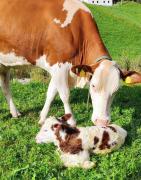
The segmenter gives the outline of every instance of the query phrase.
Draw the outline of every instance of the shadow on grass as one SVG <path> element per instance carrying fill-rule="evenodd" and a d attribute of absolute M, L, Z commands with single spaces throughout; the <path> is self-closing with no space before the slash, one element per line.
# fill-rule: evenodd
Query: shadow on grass
<path fill-rule="evenodd" d="M 121 115 L 123 114 L 124 110 L 127 110 L 132 109 L 133 111 L 131 121 L 128 123 L 125 122 L 125 125 L 123 125 L 123 129 L 124 127 L 127 131 L 130 138 L 128 138 L 127 143 L 129 145 L 131 145 L 134 140 L 136 139 L 137 135 L 137 128 L 141 127 L 141 86 L 137 86 L 131 87 L 125 86 L 120 89 L 115 98 L 113 103 L 113 107 L 118 107 Z"/>
<path fill-rule="evenodd" d="M 1 121 L 6 121 L 8 119 L 12 119 L 12 115 L 10 114 L 9 110 L 2 110 L 4 109 L 0 110 L 0 115 L 1 113 L 0 120 Z"/>

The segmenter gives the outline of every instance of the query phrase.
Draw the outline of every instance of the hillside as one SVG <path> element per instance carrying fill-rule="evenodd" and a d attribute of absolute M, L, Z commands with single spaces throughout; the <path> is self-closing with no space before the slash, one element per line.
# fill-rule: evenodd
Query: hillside
<path fill-rule="evenodd" d="M 88 6 L 92 12 L 95 18 L 99 28 L 102 38 L 103 39 L 113 58 L 114 59 L 119 62 L 124 60 L 125 57 L 129 60 L 136 60 L 139 64 L 139 60 L 141 63 L 141 4 L 133 3 L 127 3 L 122 5 L 119 4 L 111 7 L 107 7 L 88 5 Z"/>

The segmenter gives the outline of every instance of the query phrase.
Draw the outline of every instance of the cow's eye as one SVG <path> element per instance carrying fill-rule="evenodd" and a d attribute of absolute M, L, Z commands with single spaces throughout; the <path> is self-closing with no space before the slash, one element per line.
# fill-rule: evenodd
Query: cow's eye
<path fill-rule="evenodd" d="M 93 88 L 95 88 L 95 85 L 92 85 Z"/>

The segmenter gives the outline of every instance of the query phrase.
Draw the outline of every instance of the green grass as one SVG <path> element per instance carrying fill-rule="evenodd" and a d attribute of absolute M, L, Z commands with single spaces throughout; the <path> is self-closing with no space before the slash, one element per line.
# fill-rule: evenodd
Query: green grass
<path fill-rule="evenodd" d="M 133 3 L 127 3 L 122 6 L 120 5 L 116 5 L 112 7 L 107 7 L 88 5 L 92 12 L 93 13 L 98 25 L 102 38 L 103 39 L 113 58 L 123 66 L 125 66 L 125 60 L 134 61 L 134 63 L 139 63 L 137 64 L 141 66 L 141 4 Z"/>
<path fill-rule="evenodd" d="M 1 99 L 0 113 L 0 179 L 22 179 L 24 180 L 29 179 L 66 180 L 76 180 L 91 179 L 89 180 L 98 179 L 102 180 L 105 179 L 133 179 L 137 180 L 141 178 L 141 103 L 140 99 L 141 95 L 141 86 L 129 87 L 124 86 L 118 93 L 114 101 L 112 108 L 112 122 L 123 126 L 128 132 L 128 136 L 125 145 L 117 151 L 107 155 L 92 155 L 91 159 L 96 162 L 96 168 L 89 170 L 84 170 L 77 168 L 68 169 L 63 167 L 55 148 L 53 144 L 45 145 L 47 144 L 40 145 L 36 144 L 35 139 L 36 134 L 39 130 L 38 123 L 39 112 L 43 106 L 47 85 L 40 83 L 32 83 L 28 85 L 22 85 L 18 83 L 12 83 L 12 89 L 15 101 L 18 107 L 22 113 L 22 117 L 18 119 L 11 119 L 6 101 L 0 91 L 0 101 Z M 71 92 L 71 104 L 75 113 L 78 125 L 81 126 L 92 125 L 90 118 L 92 111 L 92 107 L 89 103 L 89 110 L 86 110 L 87 93 L 87 89 L 82 90 L 76 89 Z M 59 116 L 63 114 L 63 107 L 61 102 L 58 97 L 57 97 L 51 109 L 50 115 L 54 115 Z"/>
<path fill-rule="evenodd" d="M 12 90 L 15 102 L 22 115 L 19 119 L 12 119 L 9 113 L 8 106 L 0 90 L 0 180 L 6 179 L 21 180 L 31 179 L 48 180 L 102 180 L 121 180 L 126 179 L 137 180 L 141 180 L 141 99 L 141 86 L 129 87 L 125 86 L 120 89 L 116 96 L 112 106 L 112 122 L 123 126 L 128 132 L 128 136 L 125 145 L 117 151 L 107 155 L 92 155 L 91 160 L 96 161 L 96 168 L 89 170 L 85 170 L 77 168 L 68 169 L 63 167 L 56 150 L 55 146 L 51 144 L 47 145 L 45 144 L 41 145 L 35 144 L 35 138 L 36 134 L 39 130 L 39 127 L 37 123 L 39 119 L 39 115 L 44 103 L 47 84 L 33 82 L 27 85 L 22 85 L 15 82 L 12 85 Z M 123 57 L 133 61 L 140 60 L 141 54 L 141 5 L 133 3 L 129 3 L 122 6 L 118 5 L 110 7 L 89 6 L 95 17 L 99 27 L 102 37 L 113 57 L 116 60 L 123 65 Z M 71 92 L 71 104 L 79 126 L 84 126 L 93 125 L 90 120 L 92 112 L 92 107 L 89 103 L 89 110 L 86 109 L 87 94 L 88 90 L 86 89 L 82 90 L 76 89 Z M 59 98 L 57 97 L 53 104 L 50 115 L 61 116 L 64 112 L 62 104 Z"/>

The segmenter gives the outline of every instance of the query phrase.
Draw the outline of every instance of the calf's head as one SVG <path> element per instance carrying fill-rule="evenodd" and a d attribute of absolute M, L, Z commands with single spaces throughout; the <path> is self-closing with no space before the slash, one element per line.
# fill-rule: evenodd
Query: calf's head
<path fill-rule="evenodd" d="M 36 137 L 36 141 L 38 144 L 43 143 L 49 143 L 53 142 L 56 143 L 56 132 L 60 127 L 61 129 L 62 124 L 67 124 L 67 120 L 68 122 L 71 116 L 71 114 L 67 114 L 59 118 L 51 117 L 47 118 L 45 122 L 42 126 Z"/>

